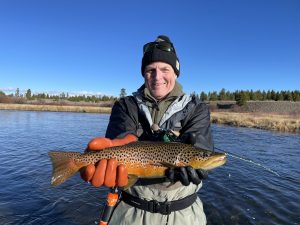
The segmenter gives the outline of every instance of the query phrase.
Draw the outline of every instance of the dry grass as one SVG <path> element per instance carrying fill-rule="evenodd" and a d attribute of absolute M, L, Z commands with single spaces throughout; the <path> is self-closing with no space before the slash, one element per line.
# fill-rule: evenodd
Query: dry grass
<path fill-rule="evenodd" d="M 8 104 L 0 103 L 0 110 L 15 110 L 34 111 L 42 111 L 61 112 L 78 112 L 97 113 L 110 113 L 111 111 L 111 107 L 88 106 L 71 106 L 51 105 L 39 105 L 19 104 Z"/>
<path fill-rule="evenodd" d="M 211 120 L 213 123 L 224 124 L 233 126 L 246 127 L 262 129 L 279 131 L 300 133 L 300 115 L 284 115 L 274 114 L 252 113 L 244 113 L 222 112 L 211 112 Z"/>

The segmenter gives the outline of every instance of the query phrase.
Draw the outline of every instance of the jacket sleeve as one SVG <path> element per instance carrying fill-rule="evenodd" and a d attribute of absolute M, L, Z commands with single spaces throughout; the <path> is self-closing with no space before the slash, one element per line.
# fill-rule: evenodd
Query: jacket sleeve
<path fill-rule="evenodd" d="M 204 149 L 213 150 L 214 148 L 212 135 L 211 130 L 210 114 L 209 107 L 204 103 L 200 102 L 198 103 L 197 103 L 192 111 L 186 118 L 183 122 L 183 125 L 180 133 L 182 138 L 183 142 L 191 142 L 196 146 Z M 189 140 L 190 141 L 185 141 L 185 140 Z"/>
<path fill-rule="evenodd" d="M 112 139 L 123 137 L 128 134 L 131 133 L 129 134 L 137 135 L 138 123 L 138 111 L 136 103 L 132 100 L 132 97 L 125 97 L 116 102 L 113 107 L 112 110 L 110 117 L 108 126 L 106 132 L 106 137 Z"/>

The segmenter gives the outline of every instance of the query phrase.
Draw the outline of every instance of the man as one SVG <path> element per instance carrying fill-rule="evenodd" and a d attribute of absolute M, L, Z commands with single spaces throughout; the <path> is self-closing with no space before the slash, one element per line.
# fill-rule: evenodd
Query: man
<path fill-rule="evenodd" d="M 106 133 L 106 138 L 95 138 L 88 144 L 88 150 L 99 150 L 106 147 L 126 144 L 132 141 L 140 140 L 157 141 L 178 141 L 193 144 L 201 148 L 213 150 L 213 144 L 210 125 L 210 115 L 208 107 L 194 96 L 186 95 L 182 92 L 182 87 L 177 81 L 180 71 L 180 65 L 175 48 L 167 36 L 161 35 L 154 41 L 144 45 L 141 70 L 145 83 L 133 95 L 120 99 L 113 107 Z M 110 221 L 110 225 L 119 224 L 206 224 L 206 219 L 201 202 L 196 193 L 202 186 L 201 180 L 206 176 L 201 170 L 195 170 L 190 167 L 181 167 L 167 170 L 166 175 L 167 179 L 154 179 L 142 180 L 122 193 L 122 200 L 117 206 Z M 81 172 L 83 179 L 92 183 L 96 187 L 103 185 L 110 187 L 115 186 L 125 186 L 128 181 L 126 168 L 122 165 L 118 166 L 115 159 L 100 160 L 97 166 L 91 165 Z"/>

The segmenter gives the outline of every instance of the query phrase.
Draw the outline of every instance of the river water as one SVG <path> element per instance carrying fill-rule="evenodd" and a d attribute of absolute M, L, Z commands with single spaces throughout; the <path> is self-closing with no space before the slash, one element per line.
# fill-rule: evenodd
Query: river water
<path fill-rule="evenodd" d="M 96 136 L 104 136 L 106 128 L 110 115 L 100 114 L 70 113 L 11 111 L 0 111 L 0 225 L 48 224 L 77 225 L 97 224 L 108 188 L 95 188 L 82 181 L 78 175 L 73 177 L 63 184 L 54 188 L 50 186 L 51 172 L 52 168 L 47 154 L 49 150 L 83 151 L 89 140 Z M 300 224 L 300 155 L 300 135 L 259 130 L 255 129 L 241 128 L 213 125 L 213 132 L 216 148 L 230 152 L 227 164 L 212 171 L 204 182 L 203 188 L 198 193 L 203 202 L 208 224 Z"/>

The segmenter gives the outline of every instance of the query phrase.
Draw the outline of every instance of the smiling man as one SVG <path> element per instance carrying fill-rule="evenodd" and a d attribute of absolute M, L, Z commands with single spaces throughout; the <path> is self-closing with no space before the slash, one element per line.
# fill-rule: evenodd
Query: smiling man
<path fill-rule="evenodd" d="M 106 133 L 106 140 L 115 139 L 119 143 L 125 144 L 132 141 L 127 138 L 132 136 L 140 141 L 175 141 L 192 144 L 200 148 L 212 150 L 213 146 L 210 124 L 210 115 L 208 107 L 197 98 L 183 93 L 181 85 L 177 81 L 180 71 L 180 64 L 174 47 L 168 36 L 160 35 L 154 42 L 150 42 L 144 45 L 141 72 L 144 78 L 144 84 L 131 96 L 124 97 L 117 101 L 113 107 Z M 202 185 L 201 180 L 206 177 L 203 171 L 184 166 L 176 168 L 170 168 L 166 173 L 166 178 L 140 180 L 133 186 L 122 192 L 122 197 L 114 212 L 109 224 L 114 225 L 130 224 L 135 225 L 152 225 L 168 224 L 179 225 L 206 224 L 206 219 L 201 201 L 196 194 Z M 97 166 L 91 165 L 92 169 L 83 171 L 83 179 L 97 187 L 104 185 L 109 187 L 114 186 L 124 186 L 127 181 L 127 170 L 119 168 L 123 165 L 118 166 L 114 159 L 100 161 Z M 99 149 L 106 145 L 104 139 L 95 139 L 89 143 L 88 150 Z M 108 178 L 113 178 L 113 182 L 105 182 Z M 122 179 L 126 182 L 118 182 Z M 94 149 L 93 144 L 97 145 Z"/>
<path fill-rule="evenodd" d="M 145 82 L 146 88 L 148 88 L 150 92 L 151 95 L 157 100 L 161 100 L 169 94 L 173 89 L 175 85 L 175 82 L 177 77 L 173 69 L 169 64 L 161 62 L 155 62 L 145 67 L 145 74 L 144 72 Z"/>

